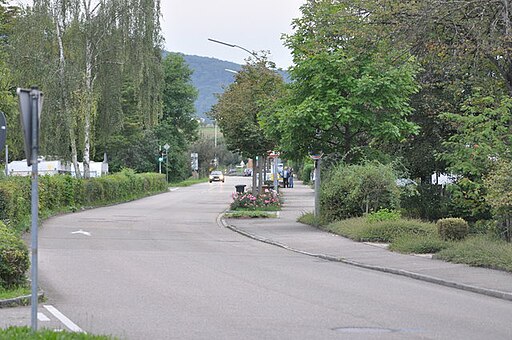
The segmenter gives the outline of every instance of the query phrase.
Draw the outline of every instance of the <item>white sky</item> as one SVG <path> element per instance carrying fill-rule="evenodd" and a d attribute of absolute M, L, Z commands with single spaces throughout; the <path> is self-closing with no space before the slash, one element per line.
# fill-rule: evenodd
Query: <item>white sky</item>
<path fill-rule="evenodd" d="M 270 52 L 269 59 L 275 62 L 278 67 L 285 69 L 292 65 L 292 57 L 280 38 L 282 33 L 292 33 L 291 23 L 292 19 L 300 17 L 299 8 L 306 0 L 161 0 L 162 20 L 162 32 L 165 39 L 165 48 L 169 51 L 216 58 L 242 64 L 250 54 L 238 48 L 233 48 L 208 41 L 210 38 L 238 45 L 252 51 L 259 51 L 264 50 Z"/>

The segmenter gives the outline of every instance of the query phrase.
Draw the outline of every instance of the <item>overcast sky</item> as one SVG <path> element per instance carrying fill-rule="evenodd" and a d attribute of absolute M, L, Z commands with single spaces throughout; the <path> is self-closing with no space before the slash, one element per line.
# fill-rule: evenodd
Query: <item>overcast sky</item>
<path fill-rule="evenodd" d="M 280 38 L 282 33 L 292 33 L 291 20 L 300 16 L 299 7 L 307 0 L 161 0 L 162 16 L 162 32 L 165 39 L 165 46 L 166 50 L 188 54 L 211 57 L 243 64 L 249 54 L 243 50 L 214 43 L 206 39 L 210 38 L 238 45 L 252 51 L 258 51 L 265 50 L 270 52 L 269 59 L 275 62 L 277 66 L 284 69 L 290 66 L 292 62 L 290 53 Z"/>
<path fill-rule="evenodd" d="M 278 67 L 285 69 L 291 65 L 292 59 L 289 51 L 283 44 L 280 36 L 284 33 L 292 33 L 291 23 L 292 19 L 300 17 L 299 7 L 307 0 L 161 0 L 162 20 L 162 33 L 165 39 L 165 49 L 169 51 L 195 55 L 211 57 L 243 64 L 249 54 L 242 50 L 214 43 L 206 39 L 210 38 L 238 45 L 252 51 L 270 51 L 269 59 L 275 62 Z M 11 0 L 10 3 L 32 4 L 32 0 Z"/>

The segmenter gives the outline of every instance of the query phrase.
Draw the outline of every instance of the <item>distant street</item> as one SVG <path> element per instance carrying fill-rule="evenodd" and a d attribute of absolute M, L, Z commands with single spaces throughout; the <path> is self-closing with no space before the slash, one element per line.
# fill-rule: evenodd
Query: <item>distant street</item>
<path fill-rule="evenodd" d="M 216 218 L 230 203 L 235 184 L 249 184 L 249 178 L 228 177 L 225 183 L 206 183 L 123 204 L 55 217 L 44 222 L 40 235 L 40 282 L 48 298 L 46 304 L 54 306 L 79 327 L 89 333 L 114 335 L 125 339 L 510 339 L 511 302 L 488 297 L 401 277 L 326 261 L 294 253 L 250 239 L 218 226 Z"/>

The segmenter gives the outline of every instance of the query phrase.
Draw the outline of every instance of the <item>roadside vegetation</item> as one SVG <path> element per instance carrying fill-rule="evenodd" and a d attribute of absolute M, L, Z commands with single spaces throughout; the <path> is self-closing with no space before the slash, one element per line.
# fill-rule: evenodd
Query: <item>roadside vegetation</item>
<path fill-rule="evenodd" d="M 278 217 L 276 212 L 281 210 L 282 203 L 280 194 L 272 189 L 265 189 L 262 193 L 255 195 L 250 192 L 233 193 L 232 195 L 233 201 L 230 206 L 230 211 L 224 215 L 225 217 L 232 218 L 259 218 Z"/>
<path fill-rule="evenodd" d="M 44 329 L 33 332 L 31 328 L 27 327 L 10 327 L 5 329 L 0 329 L 0 339 L 30 340 L 113 340 L 117 339 L 116 337 L 100 335 L 94 335 L 90 334 L 80 333 L 65 331 L 57 331 Z"/>

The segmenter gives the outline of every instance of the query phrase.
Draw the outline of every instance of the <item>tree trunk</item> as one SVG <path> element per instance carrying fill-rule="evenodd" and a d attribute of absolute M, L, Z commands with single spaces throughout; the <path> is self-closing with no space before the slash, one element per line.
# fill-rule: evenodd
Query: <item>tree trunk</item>
<path fill-rule="evenodd" d="M 252 174 L 252 194 L 255 195 L 257 194 L 257 165 L 256 158 L 253 159 Z"/>
<path fill-rule="evenodd" d="M 62 112 L 66 119 L 70 141 L 71 151 L 71 158 L 77 179 L 81 177 L 77 157 L 77 151 L 75 127 L 73 116 L 68 110 L 68 97 L 66 92 L 67 88 L 65 73 L 66 62 L 62 37 L 63 26 L 61 21 L 63 20 L 60 14 L 57 1 L 54 5 L 54 14 L 59 52 L 59 82 L 61 90 L 60 92 L 61 106 Z"/>
<path fill-rule="evenodd" d="M 93 114 L 94 107 L 93 102 L 93 83 L 94 83 L 92 71 L 94 59 L 92 43 L 89 30 L 86 31 L 85 53 L 85 86 L 86 102 L 84 122 L 84 141 L 83 156 L 84 178 L 90 178 L 90 158 L 91 124 L 91 118 Z M 86 22 L 90 23 L 92 18 L 91 7 L 91 1 L 83 0 L 83 6 L 84 6 Z"/>

